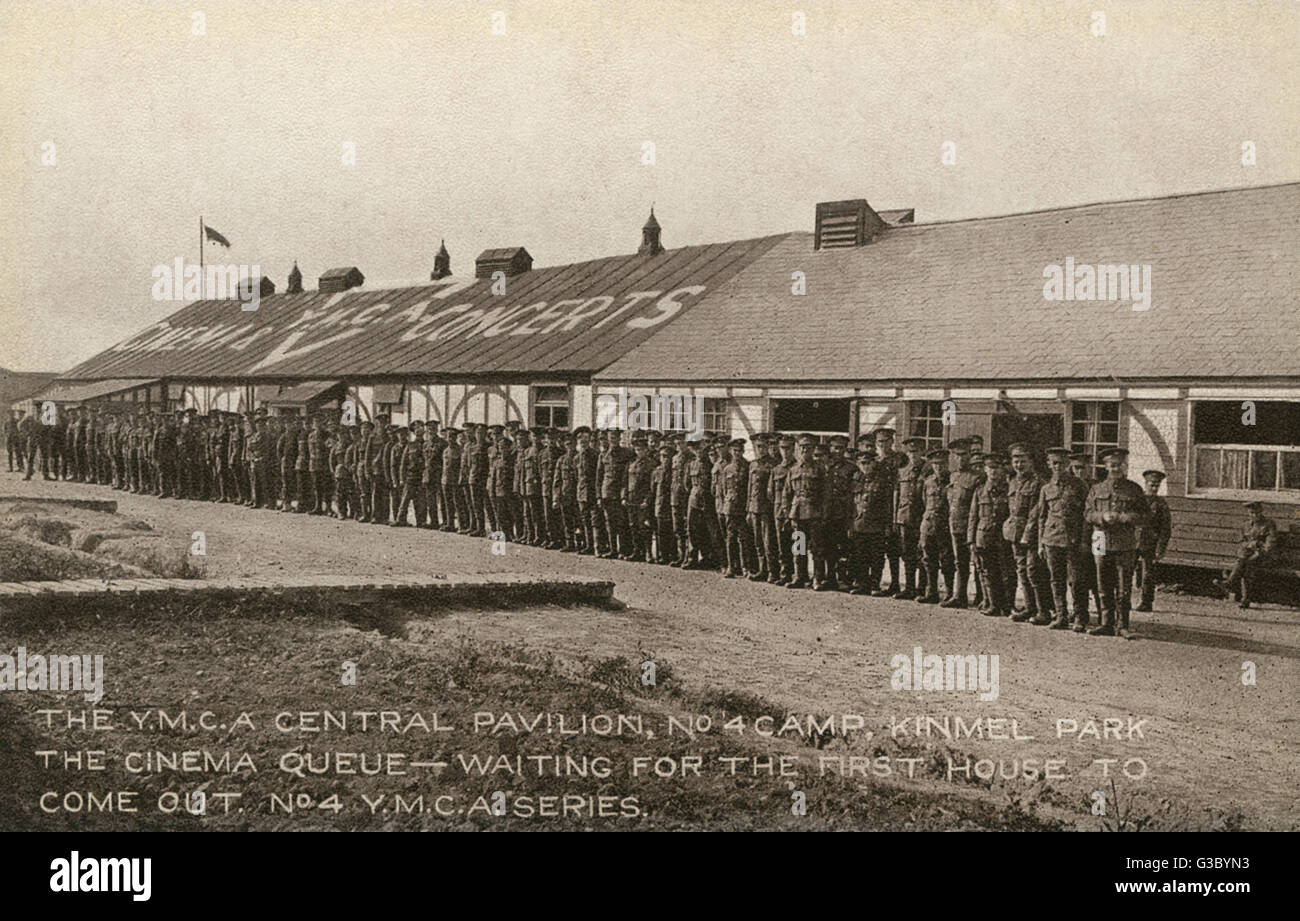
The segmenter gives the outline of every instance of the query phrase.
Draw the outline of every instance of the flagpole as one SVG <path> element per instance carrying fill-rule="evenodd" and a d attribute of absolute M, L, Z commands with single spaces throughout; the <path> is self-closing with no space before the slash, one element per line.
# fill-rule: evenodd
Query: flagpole
<path fill-rule="evenodd" d="M 204 283 L 203 279 L 204 267 L 204 227 L 202 218 L 200 215 L 200 273 L 201 289 L 200 300 L 204 300 Z"/>

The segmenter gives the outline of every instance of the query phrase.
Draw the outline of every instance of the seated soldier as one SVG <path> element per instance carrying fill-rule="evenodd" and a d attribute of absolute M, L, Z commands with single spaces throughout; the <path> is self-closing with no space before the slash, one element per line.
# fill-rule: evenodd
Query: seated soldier
<path fill-rule="evenodd" d="M 1255 581 L 1259 568 L 1271 561 L 1277 546 L 1277 528 L 1275 523 L 1264 515 L 1263 504 L 1257 500 L 1244 504 L 1251 516 L 1242 530 L 1237 556 L 1237 561 L 1226 580 L 1215 580 L 1215 584 L 1227 595 L 1235 590 L 1239 596 L 1239 608 L 1246 609 L 1250 607 L 1250 585 Z"/>

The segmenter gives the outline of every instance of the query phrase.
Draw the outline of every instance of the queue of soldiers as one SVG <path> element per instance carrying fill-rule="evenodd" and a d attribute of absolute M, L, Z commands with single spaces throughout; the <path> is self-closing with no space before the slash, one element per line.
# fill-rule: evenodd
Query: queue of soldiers
<path fill-rule="evenodd" d="M 53 426 L 26 417 L 8 424 L 9 455 L 30 480 L 38 463 L 46 479 L 68 479 L 168 498 L 204 500 L 403 527 L 422 527 L 610 558 L 720 571 L 723 575 L 818 591 L 837 590 L 956 608 L 972 605 L 985 615 L 1097 635 L 1127 632 L 1134 579 L 1140 586 L 1139 612 L 1152 610 L 1155 568 L 1172 534 L 1169 507 L 1158 494 L 1163 472 L 1144 471 L 1145 490 L 1125 476 L 1126 451 L 1114 447 L 1101 455 L 1108 477 L 1092 482 L 1093 457 L 1053 447 L 1045 452 L 1048 475 L 1039 474 L 1031 445 L 1013 444 L 1008 455 L 983 451 L 978 435 L 926 452 L 921 438 L 905 438 L 900 452 L 888 427 L 863 435 L 852 448 L 846 436 L 753 435 L 754 459 L 745 458 L 746 439 L 611 429 L 525 429 L 517 423 L 442 429 L 436 420 L 394 426 L 386 415 L 355 425 L 340 425 L 338 411 L 307 417 L 185 411 L 169 414 L 85 408 L 65 410 Z M 1231 580 L 1246 607 L 1254 568 L 1271 552 L 1266 525 L 1260 524 Z"/>

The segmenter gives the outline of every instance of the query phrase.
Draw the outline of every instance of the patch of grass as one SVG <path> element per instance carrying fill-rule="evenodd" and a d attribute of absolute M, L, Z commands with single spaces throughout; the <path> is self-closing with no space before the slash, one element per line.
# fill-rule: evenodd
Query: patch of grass
<path fill-rule="evenodd" d="M 6 582 L 62 580 L 67 579 L 130 578 L 138 574 L 112 561 L 98 560 L 65 548 L 49 545 L 0 530 L 0 581 Z"/>

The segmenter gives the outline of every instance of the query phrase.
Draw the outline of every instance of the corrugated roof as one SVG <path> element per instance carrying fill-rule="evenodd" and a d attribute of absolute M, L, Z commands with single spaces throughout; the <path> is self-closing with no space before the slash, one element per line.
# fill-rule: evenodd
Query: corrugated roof
<path fill-rule="evenodd" d="M 36 401 L 71 402 L 82 402 L 108 396 L 117 393 L 136 389 L 158 383 L 158 378 L 145 378 L 143 379 L 114 379 L 91 381 L 59 380 L 30 398 Z"/>
<path fill-rule="evenodd" d="M 21 372 L 0 368 L 0 406 L 4 407 L 28 399 L 34 394 L 45 387 L 58 375 L 54 372 Z"/>
<path fill-rule="evenodd" d="M 328 390 L 340 384 L 340 380 L 312 380 L 281 388 L 276 396 L 268 398 L 267 402 L 274 405 L 291 405 L 304 404 L 312 401 Z"/>
<path fill-rule="evenodd" d="M 713 288 L 689 313 L 595 375 L 607 381 L 888 381 L 1300 376 L 1300 183 L 951 222 L 891 227 L 863 247 L 814 252 L 812 234 L 789 235 L 726 285 Z M 1150 264 L 1150 309 L 1136 312 L 1129 301 L 1045 300 L 1045 266 L 1065 264 L 1068 256 L 1078 265 Z M 807 294 L 791 295 L 792 272 L 806 272 Z"/>
<path fill-rule="evenodd" d="M 685 247 L 649 257 L 633 254 L 556 267 L 540 268 L 509 278 L 506 296 L 492 295 L 492 280 L 453 276 L 424 286 L 390 290 L 272 295 L 261 300 L 259 310 L 244 312 L 236 300 L 194 302 L 152 327 L 77 366 L 65 376 L 80 378 L 131 375 L 190 378 L 337 378 L 374 375 L 591 374 L 692 309 L 698 300 L 784 238 L 779 235 L 741 241 Z"/>

